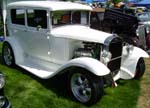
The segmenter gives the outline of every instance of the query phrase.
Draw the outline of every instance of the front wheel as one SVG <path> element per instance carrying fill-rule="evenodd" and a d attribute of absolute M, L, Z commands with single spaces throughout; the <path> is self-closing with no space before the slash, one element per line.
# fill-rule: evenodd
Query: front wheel
<path fill-rule="evenodd" d="M 9 44 L 5 42 L 3 45 L 2 52 L 2 59 L 4 63 L 8 66 L 13 66 L 15 64 L 14 55 L 13 51 L 10 45 L 11 44 Z"/>
<path fill-rule="evenodd" d="M 102 97 L 103 93 L 103 81 L 101 77 L 98 77 L 92 74 L 87 71 L 86 71 L 83 69 L 77 69 L 73 71 L 74 72 L 69 73 L 68 82 L 69 91 L 71 95 L 72 96 L 79 102 L 84 104 L 87 105 L 92 105 L 94 104 Z"/>
<path fill-rule="evenodd" d="M 140 58 L 137 64 L 134 78 L 137 79 L 141 78 L 143 75 L 145 71 L 145 62 L 143 58 Z"/>

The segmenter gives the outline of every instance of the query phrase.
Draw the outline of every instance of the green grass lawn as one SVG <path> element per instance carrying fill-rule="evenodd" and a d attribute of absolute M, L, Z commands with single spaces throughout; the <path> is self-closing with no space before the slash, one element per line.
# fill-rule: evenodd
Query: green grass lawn
<path fill-rule="evenodd" d="M 36 77 L 32 75 L 28 72 L 18 67 L 12 68 L 5 66 L 5 64 L 4 66 L 0 58 L 0 69 L 5 75 L 6 79 L 5 91 L 5 95 L 9 98 L 10 102 L 11 100 L 12 108 L 88 108 L 88 107 L 81 104 L 75 101 L 70 98 L 67 91 L 66 90 L 65 76 L 57 76 L 51 79 L 47 80 L 43 80 Z M 114 88 L 110 87 L 105 88 L 105 93 L 101 100 L 96 104 L 90 107 L 89 108 L 138 108 L 140 96 L 142 96 L 144 92 L 141 92 L 142 90 L 141 82 L 147 85 L 149 85 L 148 80 L 150 83 L 150 79 L 146 77 L 145 79 L 145 75 L 149 75 L 150 78 L 150 76 L 150 74 L 146 74 L 150 71 L 150 68 L 148 68 L 144 76 L 141 80 L 120 80 L 116 83 L 118 83 L 118 87 Z M 146 60 L 146 64 L 150 64 L 150 60 Z M 2 45 L 3 44 L 0 44 L 0 50 Z M 0 56 L 1 58 L 1 50 L 0 52 Z"/>

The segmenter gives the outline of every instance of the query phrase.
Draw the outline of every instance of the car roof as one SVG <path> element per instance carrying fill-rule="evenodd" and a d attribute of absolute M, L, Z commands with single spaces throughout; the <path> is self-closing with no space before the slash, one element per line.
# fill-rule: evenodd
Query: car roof
<path fill-rule="evenodd" d="M 6 6 L 9 8 L 20 7 L 29 7 L 42 8 L 46 8 L 52 11 L 57 10 L 92 10 L 92 8 L 90 6 L 77 3 L 70 2 L 66 2 L 60 1 L 62 2 L 58 1 L 19 1 L 17 2 L 10 3 Z"/>

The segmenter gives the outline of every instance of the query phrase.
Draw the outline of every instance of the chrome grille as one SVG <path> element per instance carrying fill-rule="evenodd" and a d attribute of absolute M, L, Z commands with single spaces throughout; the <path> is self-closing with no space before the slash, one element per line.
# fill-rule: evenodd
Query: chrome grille
<path fill-rule="evenodd" d="M 122 40 L 119 38 L 115 38 L 110 42 L 109 47 L 109 51 L 111 52 L 112 56 L 111 61 L 107 64 L 109 69 L 111 70 L 113 76 L 117 74 L 119 69 L 120 69 L 121 63 L 122 48 Z"/>

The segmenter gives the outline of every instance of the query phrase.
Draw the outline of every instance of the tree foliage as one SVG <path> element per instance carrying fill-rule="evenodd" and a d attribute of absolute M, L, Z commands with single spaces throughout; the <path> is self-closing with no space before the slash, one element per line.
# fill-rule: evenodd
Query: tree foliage
<path fill-rule="evenodd" d="M 112 3 L 118 3 L 124 1 L 122 0 L 111 0 Z"/>

